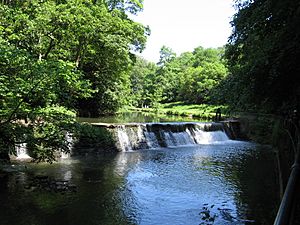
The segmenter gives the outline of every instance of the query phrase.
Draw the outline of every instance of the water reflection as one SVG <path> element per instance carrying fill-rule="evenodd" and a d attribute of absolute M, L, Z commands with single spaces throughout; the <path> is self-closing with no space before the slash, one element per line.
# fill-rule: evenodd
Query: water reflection
<path fill-rule="evenodd" d="M 138 165 L 141 160 L 142 155 L 138 153 L 140 152 L 132 153 L 134 152 L 120 152 L 115 158 L 114 171 L 116 174 L 123 177 L 126 176 L 130 169 L 131 170 L 134 166 L 138 166 Z"/>
<path fill-rule="evenodd" d="M 120 198 L 129 197 L 132 201 L 123 201 L 125 211 L 128 217 L 135 218 L 136 224 L 197 224 L 197 222 L 205 224 L 269 224 L 273 221 L 278 202 L 277 193 L 276 175 L 274 171 L 274 163 L 272 154 L 269 149 L 261 148 L 252 144 L 232 141 L 231 146 L 226 145 L 210 146 L 202 146 L 195 148 L 162 149 L 158 151 L 148 151 L 142 152 L 142 159 L 138 165 L 128 171 L 126 178 L 126 187 Z"/>
<path fill-rule="evenodd" d="M 76 119 L 80 122 L 97 123 L 130 123 L 134 122 L 134 123 L 155 122 L 181 122 L 179 121 L 185 122 L 202 121 L 204 121 L 198 118 L 182 117 L 183 116 L 165 115 L 159 114 L 140 112 L 125 112 L 123 113 L 119 113 L 115 115 L 96 118 L 88 118 L 80 117 Z"/>
<path fill-rule="evenodd" d="M 0 176 L 0 225 L 29 224 L 65 224 L 79 225 L 134 224 L 173 224 L 272 224 L 278 201 L 273 156 L 270 149 L 243 142 L 226 142 L 225 144 L 211 145 L 200 145 L 196 147 L 170 148 L 94 156 L 82 158 L 63 160 L 52 165 L 43 164 L 39 165 L 22 163 L 17 166 L 17 172 L 13 172 L 6 176 Z M 57 182 L 65 181 L 77 187 L 76 192 L 60 192 L 28 187 L 32 179 L 41 175 Z"/>

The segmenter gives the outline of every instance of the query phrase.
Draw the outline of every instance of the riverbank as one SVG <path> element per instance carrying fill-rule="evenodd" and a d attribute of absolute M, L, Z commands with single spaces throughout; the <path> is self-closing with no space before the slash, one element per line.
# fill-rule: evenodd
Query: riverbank
<path fill-rule="evenodd" d="M 160 104 L 160 107 L 156 108 L 146 108 L 128 107 L 126 108 L 121 110 L 120 112 L 124 112 L 128 111 L 133 112 L 133 111 L 138 112 L 143 112 L 159 114 L 166 115 L 171 115 L 187 117 L 192 118 L 200 118 L 204 120 L 214 120 L 215 118 L 216 113 L 217 109 L 221 109 L 221 111 L 222 115 L 226 117 L 227 115 L 228 107 L 223 105 L 217 105 L 199 104 L 201 105 L 193 104 L 186 104 L 182 102 L 171 102 L 173 103 L 168 103 Z"/>
<path fill-rule="evenodd" d="M 186 120 L 193 120 L 193 119 L 205 121 L 214 121 L 215 119 L 217 110 L 220 109 L 221 111 L 221 120 L 229 120 L 233 118 L 237 118 L 240 124 L 241 133 L 249 139 L 262 144 L 274 145 L 274 133 L 276 133 L 278 119 L 275 115 L 267 114 L 254 113 L 236 112 L 230 112 L 227 106 L 222 105 L 194 104 L 186 104 L 182 102 L 174 102 L 172 103 L 160 104 L 160 107 L 156 108 L 144 108 L 128 107 L 118 112 L 120 113 L 129 112 L 137 112 L 150 113 L 154 115 L 169 116 L 181 116 L 182 118 L 186 118 Z"/>

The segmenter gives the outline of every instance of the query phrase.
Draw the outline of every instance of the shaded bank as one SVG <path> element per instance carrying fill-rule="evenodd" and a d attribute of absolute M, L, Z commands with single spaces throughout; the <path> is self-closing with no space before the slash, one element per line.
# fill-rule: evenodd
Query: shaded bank
<path fill-rule="evenodd" d="M 241 129 L 245 131 L 248 137 L 256 142 L 271 145 L 275 154 L 277 161 L 276 165 L 277 169 L 278 182 L 280 189 L 280 199 L 284 200 L 282 207 L 289 208 L 285 213 L 291 224 L 300 224 L 300 197 L 298 193 L 285 190 L 298 190 L 300 186 L 299 178 L 298 175 L 293 177 L 297 179 L 292 180 L 290 175 L 294 173 L 294 169 L 298 170 L 299 160 L 296 162 L 297 155 L 300 151 L 300 146 L 299 119 L 295 113 L 283 116 L 277 116 L 269 114 L 247 114 L 243 113 L 238 115 L 241 125 Z M 286 197 L 282 198 L 284 194 L 289 196 L 290 201 L 286 201 Z M 291 183 L 295 183 L 291 186 L 287 187 L 288 182 Z M 276 222 L 280 221 L 278 218 Z"/>

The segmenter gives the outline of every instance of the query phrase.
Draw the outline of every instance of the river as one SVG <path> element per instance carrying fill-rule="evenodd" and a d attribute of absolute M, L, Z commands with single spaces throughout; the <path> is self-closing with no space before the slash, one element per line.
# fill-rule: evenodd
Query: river
<path fill-rule="evenodd" d="M 8 175 L 0 177 L 0 225 L 122 225 L 128 224 L 151 225 L 160 224 L 164 225 L 233 224 L 272 224 L 277 210 L 279 199 L 275 159 L 272 150 L 267 146 L 262 146 L 249 142 L 227 140 L 223 141 L 197 145 L 150 149 L 116 153 L 89 155 L 64 159 L 52 164 L 34 164 L 18 161 L 2 169 L 8 171 Z"/>

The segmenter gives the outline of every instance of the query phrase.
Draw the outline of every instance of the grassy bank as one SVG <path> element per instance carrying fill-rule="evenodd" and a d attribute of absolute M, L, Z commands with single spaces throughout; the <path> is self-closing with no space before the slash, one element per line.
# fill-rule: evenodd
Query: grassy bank
<path fill-rule="evenodd" d="M 130 107 L 122 110 L 127 111 L 136 111 L 152 113 L 170 115 L 172 115 L 190 117 L 201 118 L 206 119 L 210 119 L 210 120 L 215 118 L 216 111 L 219 107 L 220 108 L 222 113 L 222 116 L 226 115 L 227 107 L 225 106 L 215 105 L 199 104 L 201 105 L 191 104 L 186 104 L 182 102 L 175 102 L 171 103 L 168 103 L 162 104 L 157 108 L 142 108 Z"/>

